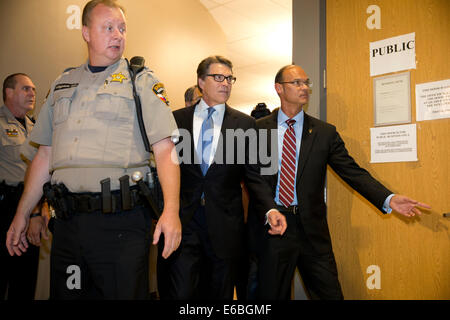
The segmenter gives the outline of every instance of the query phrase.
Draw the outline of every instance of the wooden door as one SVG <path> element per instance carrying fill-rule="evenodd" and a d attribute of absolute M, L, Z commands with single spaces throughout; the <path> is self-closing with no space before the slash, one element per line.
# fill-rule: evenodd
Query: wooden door
<path fill-rule="evenodd" d="M 343 138 L 351 155 L 376 178 L 393 191 L 430 204 L 433 208 L 420 217 L 409 220 L 397 214 L 383 215 L 372 205 L 349 187 L 330 169 L 328 173 L 328 219 L 342 287 L 346 299 L 450 299 L 450 218 L 443 218 L 443 212 L 450 212 L 450 177 L 449 173 L 450 119 L 416 122 L 415 111 L 415 84 L 450 79 L 450 0 L 327 0 L 327 121 L 335 125 Z M 370 129 L 373 125 L 373 79 L 370 75 L 369 58 L 369 42 L 415 32 L 417 69 L 411 71 L 411 93 L 412 123 L 417 123 L 417 138 L 418 162 L 370 164 Z M 365 24 L 370 15 L 365 10 L 374 3 L 381 8 L 381 29 L 369 30 Z M 372 287 L 378 284 L 380 289 Z M 375 277 L 380 281 L 376 284 Z"/>

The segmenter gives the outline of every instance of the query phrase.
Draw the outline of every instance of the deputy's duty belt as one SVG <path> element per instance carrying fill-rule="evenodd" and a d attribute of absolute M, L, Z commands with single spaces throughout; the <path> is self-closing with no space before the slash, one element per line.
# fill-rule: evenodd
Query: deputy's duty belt
<path fill-rule="evenodd" d="M 102 193 L 69 193 L 64 184 L 51 185 L 49 182 L 44 185 L 44 194 L 50 204 L 54 209 L 57 218 L 66 219 L 72 214 L 77 213 L 90 213 L 98 211 L 102 211 L 104 213 L 112 213 L 129 210 L 145 204 L 141 199 L 138 187 L 136 186 L 129 187 L 129 191 L 126 196 L 127 198 L 125 202 L 123 200 L 123 192 L 120 190 L 111 191 L 109 194 L 109 203 L 106 207 L 105 204 L 108 203 Z"/>
<path fill-rule="evenodd" d="M 69 207 L 73 208 L 73 212 L 85 212 L 89 213 L 97 211 L 103 211 L 103 199 L 101 193 L 95 193 L 93 194 L 70 194 L 67 196 L 69 204 Z M 137 188 L 133 190 L 130 188 L 130 199 L 124 202 L 120 193 L 120 191 L 111 191 L 111 205 L 110 212 L 116 212 L 124 210 L 130 210 L 137 206 L 145 204 L 141 200 Z"/>
<path fill-rule="evenodd" d="M 71 193 L 63 183 L 51 185 L 48 181 L 43 187 L 44 195 L 54 210 L 57 218 L 65 219 L 75 213 L 89 213 L 98 211 L 107 214 L 123 211 L 128 211 L 138 206 L 143 206 L 150 207 L 152 215 L 154 219 L 159 219 L 161 214 L 154 202 L 150 190 L 144 182 L 140 179 L 132 179 L 138 184 L 130 187 L 129 182 L 129 176 L 125 175 L 119 179 L 120 183 L 120 190 L 111 191 L 110 177 L 100 181 L 101 189 L 101 193 Z"/>

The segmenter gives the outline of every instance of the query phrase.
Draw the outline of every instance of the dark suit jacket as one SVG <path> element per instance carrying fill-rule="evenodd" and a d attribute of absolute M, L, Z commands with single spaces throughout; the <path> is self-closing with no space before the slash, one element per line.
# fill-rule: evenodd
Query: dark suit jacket
<path fill-rule="evenodd" d="M 189 163 L 180 163 L 181 177 L 181 199 L 180 218 L 183 226 L 189 223 L 200 204 L 202 192 L 205 196 L 205 211 L 209 238 L 215 252 L 221 258 L 231 257 L 238 254 L 245 245 L 244 240 L 244 215 L 242 201 L 242 191 L 240 183 L 243 179 L 246 184 L 251 197 L 253 197 L 258 211 L 266 212 L 275 206 L 270 188 L 260 175 L 259 165 L 249 163 L 249 143 L 256 143 L 255 139 L 247 139 L 245 145 L 245 163 L 238 164 L 238 149 L 237 139 L 234 137 L 234 162 L 231 164 L 225 161 L 227 155 L 232 151 L 226 148 L 230 144 L 227 140 L 226 129 L 256 129 L 255 120 L 250 116 L 226 106 L 215 159 L 204 177 L 196 158 L 193 137 L 193 119 L 195 106 L 175 110 L 173 113 L 179 129 L 185 129 L 191 135 L 187 138 L 181 135 L 177 148 L 184 142 L 184 146 L 189 145 L 184 139 L 190 139 L 190 147 L 191 153 Z M 180 150 L 179 155 L 182 160 L 186 155 L 186 150 Z M 221 154 L 218 150 L 223 150 L 223 160 L 220 165 Z"/>
<path fill-rule="evenodd" d="M 332 252 L 331 240 L 328 227 L 326 205 L 324 201 L 324 190 L 327 164 L 347 183 L 381 211 L 385 199 L 393 193 L 372 177 L 369 172 L 359 166 L 349 154 L 342 139 L 336 130 L 335 126 L 311 117 L 305 113 L 304 118 L 303 131 L 296 180 L 296 189 L 301 220 L 307 237 L 318 253 Z M 265 129 L 277 129 L 278 108 L 272 114 L 257 121 L 258 130 Z M 272 191 L 272 196 L 275 197 L 277 174 L 262 177 L 270 184 Z M 278 162 L 278 140 L 271 141 L 269 135 L 268 145 L 274 142 L 277 146 L 274 158 Z"/>

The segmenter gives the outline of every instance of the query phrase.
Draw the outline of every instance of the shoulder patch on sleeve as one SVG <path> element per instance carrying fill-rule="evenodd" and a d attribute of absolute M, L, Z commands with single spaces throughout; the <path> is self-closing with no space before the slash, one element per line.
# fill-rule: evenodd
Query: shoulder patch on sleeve
<path fill-rule="evenodd" d="M 152 89 L 156 96 L 161 100 L 168 106 L 169 106 L 169 102 L 168 100 L 166 91 L 164 87 L 163 83 L 156 83 L 153 87 Z"/>

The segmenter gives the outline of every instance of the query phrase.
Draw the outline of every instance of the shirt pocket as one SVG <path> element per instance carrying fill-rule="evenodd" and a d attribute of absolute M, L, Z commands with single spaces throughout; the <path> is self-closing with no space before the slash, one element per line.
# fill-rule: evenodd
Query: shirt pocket
<path fill-rule="evenodd" d="M 54 101 L 53 121 L 55 126 L 64 122 L 68 119 L 70 113 L 70 109 L 75 89 L 76 88 L 70 88 L 68 89 L 58 90 L 53 93 L 55 103 Z"/>
<path fill-rule="evenodd" d="M 120 87 L 110 85 L 105 88 L 101 88 L 97 93 L 97 99 L 94 113 L 94 117 L 105 120 L 121 122 L 130 122 L 134 115 L 133 112 L 134 99 L 133 97 L 132 88 L 125 84 L 121 84 Z"/>
<path fill-rule="evenodd" d="M 5 147 L 12 146 L 17 146 L 22 144 L 24 139 L 23 139 L 18 131 L 15 131 L 18 133 L 12 136 L 9 136 L 4 133 L 2 134 L 1 139 L 1 146 Z M 17 130 L 18 129 L 12 128 L 8 130 Z M 3 128 L 3 130 L 7 130 L 8 129 Z"/>

